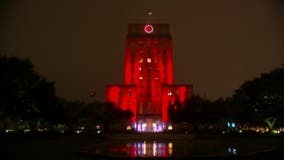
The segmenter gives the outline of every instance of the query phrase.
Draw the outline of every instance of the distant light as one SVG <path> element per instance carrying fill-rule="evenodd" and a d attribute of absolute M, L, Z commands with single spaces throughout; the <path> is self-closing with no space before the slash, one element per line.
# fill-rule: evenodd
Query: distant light
<path fill-rule="evenodd" d="M 149 34 L 150 33 L 152 33 L 154 29 L 153 26 L 148 24 L 149 25 L 145 25 L 144 27 L 144 31 Z"/>
<path fill-rule="evenodd" d="M 126 129 L 129 130 L 133 129 L 132 128 L 129 124 Z"/>
<path fill-rule="evenodd" d="M 233 154 L 236 155 L 237 155 L 237 149 L 233 147 L 228 147 L 228 152 Z"/>
<path fill-rule="evenodd" d="M 272 130 L 272 134 L 278 135 L 279 133 L 280 135 L 280 131 L 278 130 Z"/>
<path fill-rule="evenodd" d="M 24 129 L 24 133 L 30 132 L 32 130 L 30 129 Z"/>
<path fill-rule="evenodd" d="M 233 152 L 232 152 L 235 156 L 237 153 L 237 149 L 235 148 L 233 148 Z"/>
<path fill-rule="evenodd" d="M 143 131 L 146 127 L 146 123 L 143 123 L 142 125 Z"/>
<path fill-rule="evenodd" d="M 168 148 L 173 148 L 173 143 L 171 142 L 168 143 Z"/>
<path fill-rule="evenodd" d="M 14 132 L 16 130 L 10 129 L 6 129 L 5 131 L 6 133 L 10 132 Z"/>
<path fill-rule="evenodd" d="M 227 127 L 231 127 L 231 123 L 229 122 L 227 122 Z"/>
<path fill-rule="evenodd" d="M 172 130 L 173 129 L 172 125 L 169 125 L 168 128 L 168 130 Z"/>
<path fill-rule="evenodd" d="M 236 127 L 236 126 L 235 122 L 232 122 L 231 125 L 232 128 Z"/>

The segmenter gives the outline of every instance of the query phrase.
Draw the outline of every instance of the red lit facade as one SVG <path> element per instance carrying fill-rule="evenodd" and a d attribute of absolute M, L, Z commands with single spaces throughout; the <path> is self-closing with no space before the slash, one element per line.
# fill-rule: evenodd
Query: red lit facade
<path fill-rule="evenodd" d="M 114 103 L 122 109 L 124 110 L 129 109 L 135 114 L 132 120 L 135 129 L 146 131 L 154 130 L 159 131 L 163 129 L 168 122 L 168 109 L 169 105 L 173 105 L 175 101 L 179 101 L 183 105 L 186 98 L 190 96 L 192 92 L 192 85 L 173 85 L 173 64 L 172 41 L 168 24 L 154 24 L 150 25 L 142 24 L 129 24 L 128 29 L 128 33 L 126 39 L 125 62 L 124 71 L 124 85 L 107 85 L 106 100 Z"/>

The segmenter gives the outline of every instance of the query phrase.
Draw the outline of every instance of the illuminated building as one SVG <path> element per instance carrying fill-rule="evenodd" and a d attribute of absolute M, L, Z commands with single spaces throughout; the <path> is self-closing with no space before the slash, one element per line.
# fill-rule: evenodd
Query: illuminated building
<path fill-rule="evenodd" d="M 137 131 L 150 132 L 157 132 L 162 131 L 167 128 L 167 125 L 169 121 L 168 116 L 168 109 L 170 105 L 175 105 L 176 100 L 183 106 L 186 98 L 190 96 L 192 92 L 192 85 L 173 85 L 173 64 L 172 41 L 168 24 L 128 24 L 128 33 L 126 37 L 125 63 L 124 70 L 124 85 L 107 85 L 106 100 L 114 103 L 123 110 L 129 109 L 133 112 L 134 116 L 132 119 L 133 128 Z"/>

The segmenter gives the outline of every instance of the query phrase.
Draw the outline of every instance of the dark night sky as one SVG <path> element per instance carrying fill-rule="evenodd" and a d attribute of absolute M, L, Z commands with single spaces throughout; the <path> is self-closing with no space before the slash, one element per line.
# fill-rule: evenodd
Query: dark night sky
<path fill-rule="evenodd" d="M 128 23 L 142 23 L 146 22 L 145 12 L 149 7 L 153 13 L 151 21 L 155 23 L 169 23 L 173 41 L 175 84 L 193 84 L 194 92 L 213 100 L 219 97 L 228 97 L 245 81 L 253 78 L 264 72 L 268 72 L 284 64 L 284 49 L 283 45 L 284 19 L 283 5 L 280 0 L 239 0 L 235 1 L 223 0 L 103 0 L 0 0 L 0 54 L 10 55 L 29 59 L 34 63 L 36 71 L 40 73 L 49 80 L 56 82 L 57 95 L 70 100 L 79 100 L 90 101 L 89 93 L 95 89 L 98 99 L 103 101 L 106 84 L 123 83 L 123 71 L 125 38 Z"/>

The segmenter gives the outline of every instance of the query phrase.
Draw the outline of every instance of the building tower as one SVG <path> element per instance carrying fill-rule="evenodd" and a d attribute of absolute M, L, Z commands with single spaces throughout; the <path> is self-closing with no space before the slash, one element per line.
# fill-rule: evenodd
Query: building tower
<path fill-rule="evenodd" d="M 129 109 L 133 112 L 134 116 L 132 119 L 132 127 L 139 132 L 159 132 L 164 130 L 169 122 L 168 115 L 168 109 L 170 105 L 174 105 L 178 102 L 183 106 L 186 98 L 190 96 L 192 92 L 192 85 L 173 85 L 173 65 L 172 42 L 168 24 L 128 24 L 128 33 L 126 37 L 125 63 L 124 70 L 124 85 L 107 85 L 106 100 L 114 103 L 123 110 Z"/>

